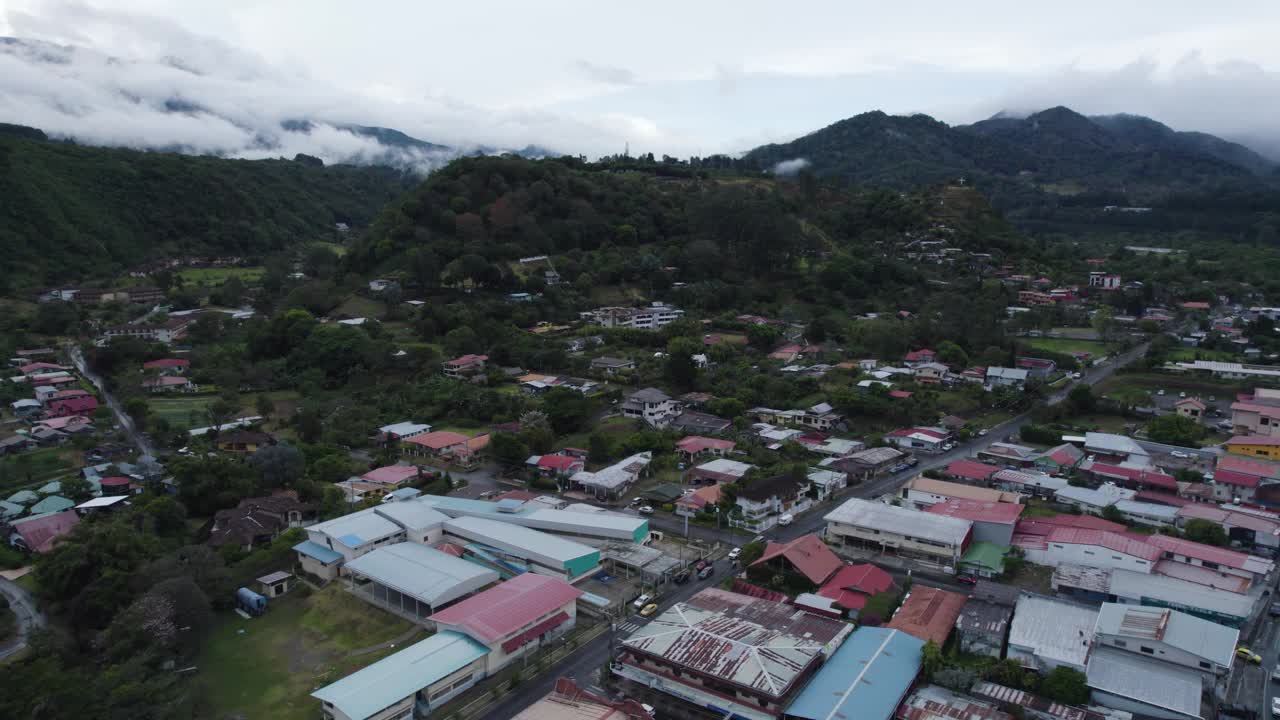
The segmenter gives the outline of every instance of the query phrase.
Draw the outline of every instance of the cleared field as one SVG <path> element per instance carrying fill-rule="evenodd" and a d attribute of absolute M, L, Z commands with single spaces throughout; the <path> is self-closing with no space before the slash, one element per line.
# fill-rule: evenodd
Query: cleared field
<path fill-rule="evenodd" d="M 156 397 L 148 399 L 148 406 L 151 413 L 166 420 L 170 425 L 197 426 L 207 424 L 205 412 L 209 405 L 216 401 L 217 396 L 212 394 L 175 397 Z M 196 418 L 192 419 L 192 412 L 197 414 Z"/>
<path fill-rule="evenodd" d="M 1060 353 L 1089 352 L 1096 358 L 1106 354 L 1106 345 L 1101 342 L 1068 338 L 1042 338 L 1018 338 L 1019 344 L 1041 350 Z"/>
<path fill-rule="evenodd" d="M 320 715 L 319 703 L 309 696 L 312 691 L 392 653 L 396 649 L 376 647 L 414 631 L 414 625 L 359 600 L 335 584 L 304 599 L 289 595 L 273 600 L 264 616 L 246 621 L 231 612 L 223 613 L 210 633 L 196 664 L 200 717 L 219 720 L 229 717 L 291 719 L 313 718 Z M 423 629 L 395 644 L 399 649 L 428 635 Z M 377 648 L 370 652 L 357 655 L 351 654 L 363 648 Z"/>
<path fill-rule="evenodd" d="M 13 490 L 29 485 L 40 484 L 64 475 L 80 465 L 80 456 L 76 450 L 66 447 L 50 447 L 0 458 L 0 489 L 6 495 Z"/>
<path fill-rule="evenodd" d="M 331 313 L 331 317 L 365 317 L 380 320 L 385 313 L 386 309 L 385 303 L 358 295 L 353 295 L 348 298 Z"/>
<path fill-rule="evenodd" d="M 260 266 L 244 267 L 185 268 L 177 273 L 184 283 L 214 285 L 219 285 L 232 277 L 237 277 L 243 282 L 257 282 L 266 271 Z"/>

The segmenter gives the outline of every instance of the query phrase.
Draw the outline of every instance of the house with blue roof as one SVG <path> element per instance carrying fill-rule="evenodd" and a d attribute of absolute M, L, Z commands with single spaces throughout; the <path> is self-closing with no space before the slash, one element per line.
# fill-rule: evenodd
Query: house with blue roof
<path fill-rule="evenodd" d="M 784 711 L 783 718 L 802 720 L 834 720 L 838 718 L 857 718 L 861 720 L 890 720 L 921 670 L 923 641 L 903 632 L 889 628 L 864 626 L 857 629 L 818 670 Z"/>
<path fill-rule="evenodd" d="M 327 580 L 337 577 L 343 563 L 353 560 L 377 548 L 406 540 L 406 531 L 403 526 L 375 512 L 376 508 L 370 508 L 306 527 L 308 539 L 292 548 L 298 553 L 300 563 L 305 571 Z"/>

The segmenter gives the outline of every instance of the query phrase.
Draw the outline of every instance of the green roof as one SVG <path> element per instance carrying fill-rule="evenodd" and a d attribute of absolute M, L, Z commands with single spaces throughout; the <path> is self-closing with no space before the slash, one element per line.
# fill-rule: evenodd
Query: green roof
<path fill-rule="evenodd" d="M 989 542 L 977 542 L 972 544 L 960 560 L 961 565 L 977 566 L 995 573 L 1003 572 L 1004 558 L 1009 549 Z"/>
<path fill-rule="evenodd" d="M 683 488 L 679 485 L 667 483 L 655 487 L 642 493 L 642 496 L 648 499 L 666 503 L 675 501 L 683 496 Z"/>
<path fill-rule="evenodd" d="M 76 503 L 69 499 L 54 495 L 44 499 L 32 506 L 30 512 L 33 514 L 43 514 L 63 511 L 70 508 L 75 507 Z"/>

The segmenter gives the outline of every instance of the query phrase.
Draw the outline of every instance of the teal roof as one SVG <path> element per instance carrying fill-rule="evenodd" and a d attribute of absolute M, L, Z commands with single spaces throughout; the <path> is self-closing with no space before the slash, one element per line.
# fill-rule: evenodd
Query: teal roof
<path fill-rule="evenodd" d="M 923 641 L 901 631 L 880 627 L 861 627 L 852 633 L 832 656 L 817 672 L 786 709 L 786 716 L 811 720 L 829 720 L 833 718 L 857 718 L 861 720 L 890 720 L 921 669 Z"/>
<path fill-rule="evenodd" d="M 961 564 L 975 565 L 996 573 L 1003 572 L 1004 558 L 1009 549 L 989 542 L 977 542 L 972 544 L 960 560 Z"/>
<path fill-rule="evenodd" d="M 332 704 L 351 720 L 365 720 L 391 705 L 412 695 L 488 654 L 488 648 L 460 633 L 445 630 L 312 693 L 313 697 Z"/>
<path fill-rule="evenodd" d="M 12 517 L 21 514 L 24 510 L 23 506 L 6 501 L 0 501 L 0 517 Z"/>
<path fill-rule="evenodd" d="M 61 492 L 61 485 L 60 481 L 54 480 L 38 488 L 36 492 L 42 495 L 52 495 Z"/>
<path fill-rule="evenodd" d="M 66 498 L 54 495 L 46 498 L 37 503 L 31 507 L 32 514 L 41 514 L 57 512 L 71 508 L 75 506 L 75 502 Z"/>
<path fill-rule="evenodd" d="M 292 547 L 295 551 L 319 561 L 323 564 L 329 564 L 342 558 L 341 554 L 329 548 L 312 541 L 308 540 Z"/>
<path fill-rule="evenodd" d="M 21 490 L 11 495 L 7 500 L 12 503 L 23 505 L 37 502 L 40 498 L 36 493 L 30 490 Z"/>

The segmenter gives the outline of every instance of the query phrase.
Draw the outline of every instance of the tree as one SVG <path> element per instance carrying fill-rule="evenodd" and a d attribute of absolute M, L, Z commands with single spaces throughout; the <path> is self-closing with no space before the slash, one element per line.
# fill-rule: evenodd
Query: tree
<path fill-rule="evenodd" d="M 924 646 L 922 650 L 922 672 L 926 678 L 930 679 L 943 667 L 943 659 L 941 649 L 935 641 L 929 640 Z"/>
<path fill-rule="evenodd" d="M 514 434 L 506 432 L 499 432 L 492 435 L 490 443 L 490 448 L 492 456 L 501 463 L 513 467 L 521 467 L 530 455 L 529 448 Z"/>
<path fill-rule="evenodd" d="M 187 531 L 186 523 L 187 514 L 185 508 L 170 496 L 161 496 L 153 499 L 142 508 L 140 514 L 151 527 L 152 532 L 161 537 L 180 537 Z"/>
<path fill-rule="evenodd" d="M 555 432 L 559 434 L 568 434 L 579 430 L 586 422 L 590 416 L 592 408 L 591 401 L 578 391 L 564 387 L 557 387 L 552 389 L 543 396 L 541 406 Z"/>
<path fill-rule="evenodd" d="M 1205 544 L 1223 547 L 1229 545 L 1229 538 L 1224 528 L 1217 523 L 1204 519 L 1193 519 L 1188 521 L 1185 527 L 1185 535 L 1186 539 Z"/>
<path fill-rule="evenodd" d="M 1048 673 L 1040 684 L 1040 694 L 1048 698 L 1064 704 L 1073 705 L 1083 705 L 1089 701 L 1090 693 L 1085 674 L 1072 668 L 1060 665 Z"/>
<path fill-rule="evenodd" d="M 687 390 L 692 388 L 697 377 L 698 371 L 692 356 L 701 352 L 701 343 L 689 337 L 678 337 L 669 341 L 667 346 L 666 373 L 669 380 L 679 389 Z"/>
<path fill-rule="evenodd" d="M 747 328 L 747 334 L 748 342 L 750 346 L 759 350 L 770 350 L 778 343 L 782 336 L 782 332 L 776 326 L 768 324 L 754 324 Z"/>
<path fill-rule="evenodd" d="M 963 368 L 969 366 L 969 358 L 966 352 L 955 342 L 948 340 L 940 343 L 937 347 L 937 358 L 939 362 L 954 367 L 959 367 Z"/>
<path fill-rule="evenodd" d="M 86 501 L 92 497 L 92 486 L 87 479 L 78 474 L 74 474 L 66 477 L 60 480 L 61 489 L 60 494 L 68 499 L 80 502 Z"/>
<path fill-rule="evenodd" d="M 258 477 L 260 487 L 265 490 L 289 487 L 302 476 L 305 469 L 305 459 L 302 453 L 291 445 L 281 444 L 265 446 L 253 453 L 249 460 Z"/>
<path fill-rule="evenodd" d="M 461 326 L 449 331 L 444 337 L 444 346 L 447 353 L 451 356 L 456 356 L 475 352 L 481 349 L 481 342 L 476 332 L 469 326 Z"/>
<path fill-rule="evenodd" d="M 592 433 L 588 439 L 588 449 L 591 460 L 595 462 L 605 462 L 611 459 L 611 450 L 609 440 L 603 435 L 599 433 Z"/>
<path fill-rule="evenodd" d="M 259 394 L 256 399 L 255 408 L 258 415 L 264 418 L 269 418 L 274 412 L 274 403 L 269 395 L 263 394 Z"/>
<path fill-rule="evenodd" d="M 306 443 L 316 443 L 323 432 L 323 424 L 318 412 L 311 407 L 311 405 L 299 410 L 295 417 L 295 423 L 301 440 Z"/>
<path fill-rule="evenodd" d="M 1194 419 L 1180 415 L 1172 414 L 1157 417 L 1150 422 L 1146 429 L 1148 437 L 1153 441 L 1166 444 L 1196 447 L 1200 439 L 1204 437 L 1205 428 Z"/>
<path fill-rule="evenodd" d="M 1091 386 L 1084 384 L 1077 384 L 1068 394 L 1067 402 L 1073 413 L 1078 414 L 1085 414 L 1093 412 L 1096 408 L 1096 399 L 1092 392 Z"/>
<path fill-rule="evenodd" d="M 1123 524 L 1127 524 L 1127 519 L 1124 513 L 1112 505 L 1104 508 L 1101 514 L 1104 519 L 1113 522 Z"/>

